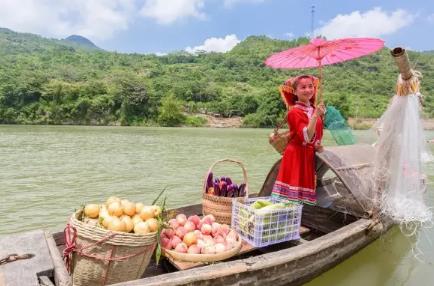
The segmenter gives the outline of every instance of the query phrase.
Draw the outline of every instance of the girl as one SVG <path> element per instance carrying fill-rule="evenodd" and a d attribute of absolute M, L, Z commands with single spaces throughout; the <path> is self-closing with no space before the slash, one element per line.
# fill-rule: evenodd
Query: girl
<path fill-rule="evenodd" d="M 290 132 L 289 140 L 283 155 L 278 175 L 271 195 L 285 199 L 313 205 L 316 203 L 316 195 L 315 190 L 316 186 L 315 165 L 315 150 L 321 151 L 321 141 L 323 133 L 323 124 L 322 117 L 325 112 L 325 106 L 321 103 L 315 109 L 314 105 L 319 81 L 316 77 L 309 75 L 304 75 L 288 79 L 281 88 L 281 94 L 288 109 L 287 119 Z"/>

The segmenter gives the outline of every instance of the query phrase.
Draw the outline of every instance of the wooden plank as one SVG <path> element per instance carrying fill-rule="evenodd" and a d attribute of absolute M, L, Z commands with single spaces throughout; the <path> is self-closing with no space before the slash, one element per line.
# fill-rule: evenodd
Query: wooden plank
<path fill-rule="evenodd" d="M 39 286 L 38 276 L 44 276 L 53 277 L 54 267 L 47 244 L 44 231 L 40 230 L 37 230 L 18 234 L 8 235 L 0 237 L 0 257 L 5 257 L 8 255 L 15 253 L 19 255 L 28 254 L 34 254 L 33 258 L 14 261 L 0 266 L 0 276 L 3 276 L 6 285 L 11 286 L 15 285 L 20 286 L 24 285 L 29 286 Z"/>
<path fill-rule="evenodd" d="M 360 163 L 362 164 L 358 164 L 347 166 L 343 166 L 335 168 L 335 170 L 339 171 L 355 169 L 359 169 L 367 167 L 372 167 L 372 164 L 370 163 Z"/>
<path fill-rule="evenodd" d="M 310 229 L 304 226 L 300 226 L 300 236 L 307 234 L 310 232 Z"/>
<path fill-rule="evenodd" d="M 348 214 L 346 215 L 335 211 L 330 209 L 322 208 L 317 206 L 303 205 L 302 224 L 308 227 L 319 231 L 325 233 L 329 233 L 335 231 L 349 223 L 356 221 L 356 218 L 353 216 Z"/>
<path fill-rule="evenodd" d="M 3 273 L 0 269 L 0 286 L 5 286 L 6 284 L 5 278 Z"/>
<path fill-rule="evenodd" d="M 60 246 L 65 244 L 64 232 L 63 231 L 61 232 L 57 232 L 52 234 L 52 236 L 56 244 L 56 246 Z"/>
<path fill-rule="evenodd" d="M 308 243 L 309 241 L 302 238 L 301 238 L 297 241 L 297 245 L 304 244 Z"/>
<path fill-rule="evenodd" d="M 50 233 L 46 233 L 46 237 L 47 243 L 53 263 L 54 267 L 54 277 L 55 285 L 58 286 L 72 286 L 72 280 L 65 266 L 61 255 L 56 245 L 56 243 L 53 237 Z"/>
<path fill-rule="evenodd" d="M 38 278 L 40 279 L 39 280 L 40 286 L 58 286 L 54 284 L 53 284 L 51 280 L 46 276 L 42 276 Z"/>

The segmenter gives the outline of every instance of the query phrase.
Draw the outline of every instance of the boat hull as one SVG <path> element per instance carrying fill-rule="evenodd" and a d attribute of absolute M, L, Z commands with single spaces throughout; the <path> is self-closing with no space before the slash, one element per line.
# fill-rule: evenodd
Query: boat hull
<path fill-rule="evenodd" d="M 188 270 L 122 283 L 122 285 L 153 285 L 157 286 L 170 285 L 301 285 L 333 267 L 352 255 L 373 241 L 390 228 L 391 224 L 380 223 L 376 224 L 370 219 L 359 219 L 349 225 L 311 241 L 303 241 L 297 246 L 274 252 L 239 260 L 216 264 Z"/>

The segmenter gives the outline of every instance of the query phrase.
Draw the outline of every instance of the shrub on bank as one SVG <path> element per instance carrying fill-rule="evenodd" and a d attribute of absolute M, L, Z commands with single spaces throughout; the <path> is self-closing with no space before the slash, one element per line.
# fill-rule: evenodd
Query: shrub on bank
<path fill-rule="evenodd" d="M 170 127 L 175 127 L 183 125 L 186 121 L 186 116 L 182 112 L 183 105 L 181 101 L 176 99 L 172 96 L 168 96 L 162 100 L 161 106 L 159 109 L 158 122 L 161 126 Z"/>
<path fill-rule="evenodd" d="M 204 127 L 207 122 L 208 121 L 204 118 L 199 116 L 187 116 L 186 121 L 185 119 L 185 124 L 186 126 L 197 127 Z"/>

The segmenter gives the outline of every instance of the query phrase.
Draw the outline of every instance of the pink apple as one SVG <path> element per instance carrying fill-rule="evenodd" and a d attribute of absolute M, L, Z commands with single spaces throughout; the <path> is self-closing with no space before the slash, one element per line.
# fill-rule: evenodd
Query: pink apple
<path fill-rule="evenodd" d="M 194 244 L 192 245 L 188 248 L 187 252 L 191 254 L 200 254 L 201 250 L 201 249 L 198 245 Z"/>
<path fill-rule="evenodd" d="M 176 246 L 175 251 L 182 253 L 186 253 L 188 248 L 186 244 L 182 242 L 180 243 Z"/>
<path fill-rule="evenodd" d="M 187 220 L 187 218 L 185 214 L 178 214 L 176 217 L 176 219 L 179 225 L 183 226 Z"/>
<path fill-rule="evenodd" d="M 200 222 L 200 217 L 197 215 L 193 215 L 188 217 L 188 221 L 194 222 L 193 223 L 197 226 Z"/>
<path fill-rule="evenodd" d="M 209 224 L 203 224 L 201 230 L 202 234 L 206 235 L 210 235 L 212 232 L 212 226 Z"/>

